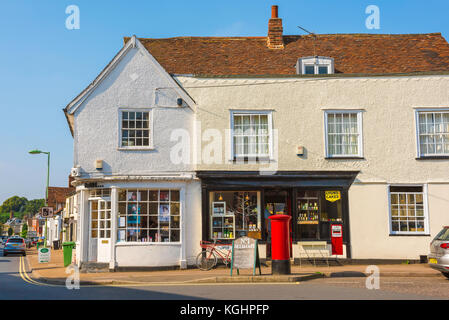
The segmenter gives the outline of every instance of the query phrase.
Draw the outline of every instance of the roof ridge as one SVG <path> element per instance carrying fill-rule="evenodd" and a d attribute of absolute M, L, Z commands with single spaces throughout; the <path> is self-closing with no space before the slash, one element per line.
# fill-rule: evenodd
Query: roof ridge
<path fill-rule="evenodd" d="M 368 37 L 373 38 L 380 37 L 378 38 L 389 37 L 402 37 L 425 36 L 442 36 L 441 32 L 434 32 L 432 33 L 410 33 L 386 34 L 364 33 L 332 33 L 326 34 L 304 35 L 285 35 L 282 37 L 295 37 L 300 38 L 311 37 L 315 36 L 319 38 L 320 37 L 326 37 L 330 36 L 341 37 Z M 141 41 L 164 40 L 174 40 L 178 39 L 183 40 L 215 40 L 213 39 L 222 40 L 247 40 L 245 39 L 263 40 L 267 38 L 266 36 L 175 36 L 177 37 L 157 38 L 153 38 L 137 37 Z M 131 37 L 124 37 L 125 41 Z"/>

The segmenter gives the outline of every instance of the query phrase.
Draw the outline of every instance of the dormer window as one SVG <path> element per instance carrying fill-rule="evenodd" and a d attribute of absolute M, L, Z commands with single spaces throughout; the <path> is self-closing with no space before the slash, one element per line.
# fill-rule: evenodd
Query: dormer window
<path fill-rule="evenodd" d="M 333 58 L 327 57 L 315 56 L 317 57 L 304 57 L 299 59 L 296 66 L 297 74 L 313 75 L 328 74 L 334 74 L 334 62 Z"/>

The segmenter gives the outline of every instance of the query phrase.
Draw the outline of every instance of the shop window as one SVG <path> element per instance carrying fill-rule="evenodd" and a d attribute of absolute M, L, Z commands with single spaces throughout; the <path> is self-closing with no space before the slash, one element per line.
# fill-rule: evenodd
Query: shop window
<path fill-rule="evenodd" d="M 298 190 L 296 202 L 297 208 L 296 231 L 296 240 L 330 240 L 330 227 L 332 223 L 343 223 L 342 214 L 342 205 L 341 192 L 332 190 L 326 191 L 302 190 Z"/>
<path fill-rule="evenodd" d="M 444 111 L 429 111 L 425 112 L 421 111 L 417 113 L 418 119 L 417 136 L 418 134 L 418 154 L 421 156 L 449 156 L 449 110 Z"/>
<path fill-rule="evenodd" d="M 221 192 L 210 192 L 210 237 L 213 239 L 232 239 L 240 236 L 247 235 L 256 238 L 261 238 L 260 196 L 259 192 L 249 191 L 225 191 Z"/>
<path fill-rule="evenodd" d="M 89 190 L 89 198 L 109 198 L 111 195 L 111 189 L 107 188 L 100 188 L 96 189 L 93 189 Z"/>
<path fill-rule="evenodd" d="M 121 123 L 120 146 L 127 148 L 132 147 L 150 147 L 150 111 L 121 111 Z"/>
<path fill-rule="evenodd" d="M 326 157 L 362 157 L 362 111 L 325 111 Z"/>
<path fill-rule="evenodd" d="M 181 220 L 180 197 L 179 190 L 160 189 L 156 190 L 128 189 L 120 189 L 118 192 L 118 232 L 117 241 L 140 242 L 180 242 L 180 237 Z"/>
<path fill-rule="evenodd" d="M 426 222 L 427 216 L 425 208 L 425 195 L 422 186 L 410 186 L 406 187 L 402 186 L 389 186 L 390 195 L 391 229 L 392 234 L 405 234 L 426 233 Z"/>
<path fill-rule="evenodd" d="M 232 112 L 231 117 L 232 121 L 231 125 L 232 131 L 232 146 L 234 158 L 269 158 L 271 150 L 271 113 L 263 112 Z"/>

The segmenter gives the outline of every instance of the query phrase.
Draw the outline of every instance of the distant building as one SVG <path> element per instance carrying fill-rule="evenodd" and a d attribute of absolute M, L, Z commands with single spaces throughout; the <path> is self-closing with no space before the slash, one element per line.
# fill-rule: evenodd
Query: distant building
<path fill-rule="evenodd" d="M 4 231 L 6 231 L 6 234 L 9 228 L 12 228 L 14 236 L 15 235 L 19 235 L 22 230 L 22 227 L 23 223 L 21 219 L 13 217 L 12 219 L 10 218 L 4 225 Z"/>

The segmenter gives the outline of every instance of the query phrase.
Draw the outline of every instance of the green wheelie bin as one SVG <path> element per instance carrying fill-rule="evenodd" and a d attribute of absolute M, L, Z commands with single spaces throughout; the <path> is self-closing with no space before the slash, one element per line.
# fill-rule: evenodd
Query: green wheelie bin
<path fill-rule="evenodd" d="M 62 244 L 63 248 L 64 266 L 65 267 L 69 266 L 72 262 L 72 250 L 75 246 L 75 242 L 65 242 Z"/>

